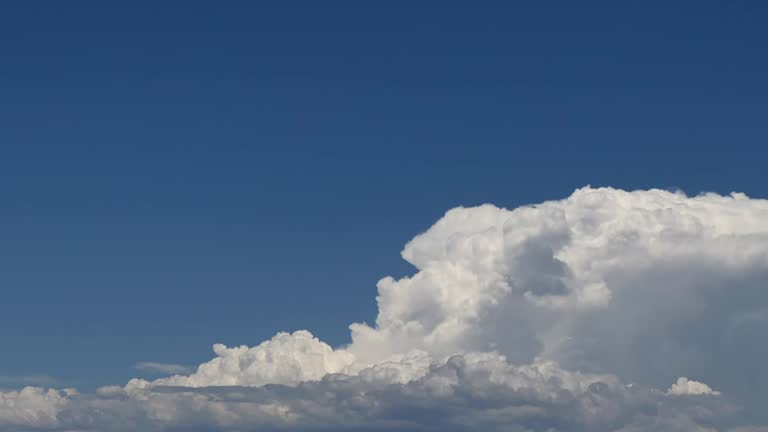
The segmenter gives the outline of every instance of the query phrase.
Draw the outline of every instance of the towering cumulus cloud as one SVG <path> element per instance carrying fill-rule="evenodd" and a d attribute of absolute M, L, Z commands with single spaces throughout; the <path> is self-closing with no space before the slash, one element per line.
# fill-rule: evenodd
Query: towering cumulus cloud
<path fill-rule="evenodd" d="M 744 194 L 690 196 L 661 190 L 635 191 L 584 188 L 577 190 L 567 199 L 507 210 L 488 205 L 454 209 L 407 244 L 401 255 L 418 270 L 404 279 L 384 278 L 378 282 L 378 315 L 373 324 L 351 324 L 351 344 L 335 349 L 306 331 L 279 334 L 255 347 L 214 345 L 215 357 L 188 375 L 175 375 L 152 381 L 135 379 L 122 386 L 108 386 L 92 394 L 36 388 L 0 392 L 0 430 L 129 430 L 227 430 L 550 431 L 759 431 L 768 421 L 760 406 L 767 397 L 768 332 L 768 201 L 747 198 Z"/>

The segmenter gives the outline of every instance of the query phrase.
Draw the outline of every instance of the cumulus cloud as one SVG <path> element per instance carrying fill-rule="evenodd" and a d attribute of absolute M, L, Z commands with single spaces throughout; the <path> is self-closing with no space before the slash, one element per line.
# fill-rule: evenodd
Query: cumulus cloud
<path fill-rule="evenodd" d="M 452 431 L 486 430 L 491 431 L 673 431 L 714 430 L 729 413 L 729 406 L 681 397 L 670 398 L 662 392 L 648 388 L 622 385 L 615 377 L 565 371 L 552 362 L 538 362 L 521 366 L 510 365 L 501 355 L 493 353 L 471 353 L 449 357 L 445 362 L 431 364 L 420 377 L 404 383 L 392 382 L 375 367 L 364 369 L 355 375 L 330 374 L 317 381 L 302 382 L 295 385 L 178 387 L 143 385 L 135 382 L 123 388 L 116 387 L 101 389 L 97 398 L 80 395 L 56 395 L 57 399 L 41 414 L 36 426 L 56 430 L 142 431 L 180 430 L 248 430 L 337 431 L 341 430 Z"/>
<path fill-rule="evenodd" d="M 206 386 L 238 385 L 245 386 L 259 386 L 267 384 L 294 384 L 305 381 L 317 380 L 329 373 L 340 372 L 353 363 L 355 357 L 343 350 L 334 350 L 307 331 L 298 331 L 292 334 L 281 333 L 253 348 L 245 346 L 229 348 L 221 344 L 214 345 L 213 350 L 217 356 L 210 361 L 199 366 L 196 372 L 187 376 L 178 375 L 156 381 L 155 384 L 197 387 Z"/>
<path fill-rule="evenodd" d="M 12 391 L 0 392 L 0 426 L 5 430 L 11 430 L 15 427 L 22 428 L 55 428 L 58 424 L 58 415 L 67 405 L 69 400 L 76 392 L 70 389 L 60 391 L 33 387 L 26 387 L 18 391 Z"/>
<path fill-rule="evenodd" d="M 714 390 L 707 385 L 703 383 L 688 379 L 684 377 L 681 377 L 668 389 L 667 394 L 672 395 L 706 395 L 719 396 L 720 392 Z"/>
<path fill-rule="evenodd" d="M 768 361 L 768 348 L 758 343 L 768 326 L 762 318 L 768 301 L 768 201 L 749 198 L 743 194 L 686 196 L 682 193 L 657 190 L 627 192 L 615 189 L 586 187 L 565 199 L 507 210 L 490 205 L 453 209 L 406 245 L 401 255 L 418 270 L 400 279 L 386 277 L 378 282 L 378 314 L 373 324 L 351 324 L 351 344 L 333 348 L 306 331 L 280 334 L 254 347 L 214 345 L 215 357 L 190 373 L 180 373 L 153 381 L 134 379 L 123 386 L 109 386 L 87 395 L 36 389 L 2 393 L 7 411 L 0 410 L 0 424 L 67 430 L 424 430 L 587 431 L 705 431 L 736 430 L 768 423 L 758 406 L 768 385 L 763 365 Z M 666 391 L 660 390 L 680 376 L 699 376 L 723 392 L 722 397 L 708 385 L 682 377 Z"/>

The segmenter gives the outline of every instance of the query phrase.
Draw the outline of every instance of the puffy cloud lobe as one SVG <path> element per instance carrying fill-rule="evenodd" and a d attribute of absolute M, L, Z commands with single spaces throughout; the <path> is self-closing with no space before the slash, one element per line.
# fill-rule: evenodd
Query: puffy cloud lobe
<path fill-rule="evenodd" d="M 217 357 L 210 361 L 200 365 L 195 373 L 187 376 L 178 375 L 155 381 L 156 385 L 168 385 L 196 387 L 233 385 L 248 386 L 258 386 L 268 384 L 294 384 L 305 381 L 317 380 L 329 373 L 341 372 L 350 366 L 355 359 L 351 354 L 342 350 L 334 350 L 328 345 L 320 341 L 307 331 L 298 331 L 292 334 L 281 333 L 255 347 L 244 346 L 229 348 L 219 343 L 213 347 Z"/>
<path fill-rule="evenodd" d="M 497 336 L 486 318 L 501 312 L 500 320 L 514 319 L 507 312 L 550 314 L 549 325 L 528 321 L 525 331 L 531 333 L 551 351 L 557 349 L 558 340 L 547 340 L 547 332 L 553 331 L 550 317 L 563 322 L 584 309 L 595 315 L 595 310 L 612 308 L 611 300 L 626 289 L 635 289 L 632 280 L 620 280 L 621 274 L 636 273 L 641 280 L 656 267 L 675 261 L 681 262 L 680 272 L 691 270 L 681 265 L 712 266 L 722 274 L 768 268 L 768 204 L 762 200 L 752 200 L 740 194 L 724 197 L 711 194 L 690 198 L 682 194 L 658 190 L 629 192 L 611 189 L 583 188 L 565 200 L 508 210 L 489 205 L 451 210 L 428 231 L 418 236 L 407 245 L 401 255 L 419 270 L 415 275 L 397 280 L 386 278 L 379 282 L 379 315 L 374 328 L 359 323 L 352 326 L 353 345 L 349 349 L 362 357 L 371 352 L 376 356 L 418 348 L 432 352 L 447 353 L 480 348 L 478 341 L 489 343 Z M 668 281 L 665 290 L 674 291 L 676 281 Z M 648 288 L 648 297 L 658 294 Z M 694 292 L 675 295 L 696 296 Z"/>
<path fill-rule="evenodd" d="M 674 395 L 706 395 L 719 396 L 720 392 L 714 390 L 707 385 L 703 383 L 688 379 L 684 377 L 680 377 L 677 382 L 672 385 L 667 392 L 667 394 Z"/>
<path fill-rule="evenodd" d="M 768 357 L 768 349 L 754 343 L 768 328 L 763 317 L 768 298 L 764 282 L 768 276 L 768 202 L 739 194 L 690 196 L 659 190 L 629 192 L 607 188 L 582 188 L 568 198 L 510 210 L 487 205 L 449 210 L 436 224 L 407 244 L 401 255 L 418 269 L 414 275 L 399 279 L 385 278 L 377 283 L 379 312 L 374 325 L 351 324 L 351 344 L 334 349 L 306 332 L 282 333 L 256 347 L 214 345 L 216 356 L 189 375 L 177 375 L 152 381 L 133 379 L 125 387 L 105 387 L 96 394 L 67 396 L 51 408 L 48 427 L 69 429 L 124 430 L 217 430 L 324 429 L 383 430 L 642 431 L 695 431 L 728 430 L 734 409 L 731 399 L 746 407 L 738 418 L 755 428 L 767 421 L 756 407 L 768 385 L 768 376 L 761 372 Z M 667 392 L 659 390 L 680 375 L 702 377 L 724 393 L 724 398 L 705 397 L 718 394 L 705 384 L 688 380 L 676 382 Z"/>
<path fill-rule="evenodd" d="M 53 427 L 57 425 L 57 416 L 66 405 L 69 397 L 75 394 L 74 390 L 69 389 L 61 391 L 36 387 L 26 387 L 18 391 L 0 392 L 0 427 L 7 431 L 14 427 L 42 428 Z"/>

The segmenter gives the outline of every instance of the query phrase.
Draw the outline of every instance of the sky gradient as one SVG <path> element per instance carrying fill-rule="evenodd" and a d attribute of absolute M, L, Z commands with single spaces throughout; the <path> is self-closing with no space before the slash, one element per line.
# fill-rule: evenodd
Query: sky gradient
<path fill-rule="evenodd" d="M 376 281 L 387 275 L 402 276 L 415 270 L 398 255 L 408 240 L 428 228 L 450 208 L 490 202 L 505 208 L 563 198 L 584 185 L 728 193 L 735 191 L 765 198 L 766 141 L 768 8 L 760 2 L 644 2 L 635 6 L 613 2 L 488 3 L 470 7 L 459 2 L 406 3 L 299 2 L 265 6 L 246 1 L 215 5 L 195 1 L 107 5 L 102 2 L 6 4 L 0 8 L 0 286 L 4 297 L 0 303 L 0 388 L 36 380 L 88 389 L 152 374 L 133 366 L 144 361 L 194 366 L 209 359 L 211 343 L 255 345 L 280 331 L 307 329 L 333 346 L 349 343 L 349 322 L 372 322 L 376 315 Z"/>

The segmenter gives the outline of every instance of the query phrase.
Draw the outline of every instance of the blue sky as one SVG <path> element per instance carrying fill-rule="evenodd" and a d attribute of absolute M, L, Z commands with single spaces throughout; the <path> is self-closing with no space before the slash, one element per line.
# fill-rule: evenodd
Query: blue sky
<path fill-rule="evenodd" d="M 142 374 L 131 367 L 142 360 L 195 365 L 209 358 L 213 342 L 253 345 L 281 330 L 308 329 L 335 346 L 349 341 L 348 323 L 375 319 L 376 280 L 387 275 L 401 276 L 413 271 L 398 255 L 404 244 L 454 206 L 487 203 L 508 207 L 568 196 L 576 187 L 609 185 L 622 188 L 680 188 L 689 193 L 738 191 L 765 198 L 766 128 L 768 11 L 761 2 L 578 2 L 490 2 L 470 7 L 463 2 L 356 2 L 263 4 L 254 2 L 133 2 L 117 5 L 100 2 L 4 4 L 0 12 L 0 340 L 0 377 L 50 376 L 63 383 L 88 388 Z"/>

